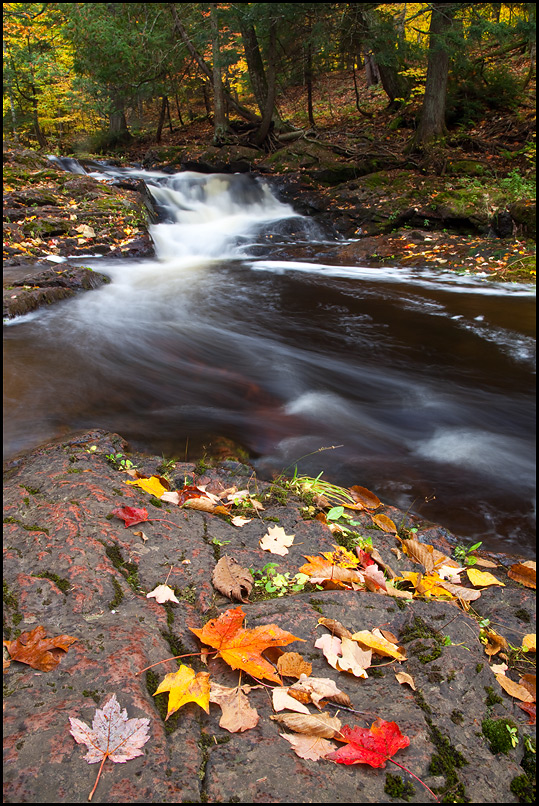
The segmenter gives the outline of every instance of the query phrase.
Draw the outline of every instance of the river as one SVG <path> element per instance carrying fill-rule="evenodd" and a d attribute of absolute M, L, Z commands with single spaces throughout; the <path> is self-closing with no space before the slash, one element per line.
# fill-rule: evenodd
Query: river
<path fill-rule="evenodd" d="M 157 257 L 150 259 L 83 259 L 112 278 L 110 285 L 9 322 L 4 329 L 4 456 L 9 457 L 52 437 L 93 426 L 120 432 L 134 447 L 181 459 L 197 454 L 216 434 L 232 438 L 250 450 L 258 473 L 264 477 L 287 468 L 342 484 L 367 486 L 384 501 L 442 524 L 466 541 L 482 541 L 485 548 L 535 556 L 535 290 L 516 284 L 493 283 L 480 276 L 461 276 L 433 268 L 371 267 L 341 264 L 338 242 L 328 242 L 313 223 L 276 198 L 264 182 L 249 175 L 164 174 L 126 168 L 120 173 L 145 179 L 162 217 L 151 229 Z M 101 165 L 99 177 L 116 176 L 120 170 Z"/>

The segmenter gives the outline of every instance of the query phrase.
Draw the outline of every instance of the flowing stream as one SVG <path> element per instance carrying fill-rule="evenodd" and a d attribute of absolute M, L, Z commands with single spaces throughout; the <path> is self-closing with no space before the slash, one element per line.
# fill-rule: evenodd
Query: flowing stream
<path fill-rule="evenodd" d="M 216 435 L 228 436 L 247 447 L 261 476 L 288 468 L 346 485 L 359 484 L 375 491 L 383 502 L 411 510 L 493 550 L 535 555 L 535 295 L 531 288 L 436 270 L 341 265 L 338 243 L 325 240 L 313 223 L 276 198 L 264 181 L 249 175 L 164 174 L 100 166 L 99 178 L 127 175 L 145 179 L 162 218 L 151 230 L 157 257 L 150 259 L 83 259 L 112 278 L 110 285 L 8 322 L 5 328 L 4 395 L 4 448 L 7 458 L 53 437 L 93 426 L 119 432 L 136 448 L 181 458 L 198 453 Z"/>

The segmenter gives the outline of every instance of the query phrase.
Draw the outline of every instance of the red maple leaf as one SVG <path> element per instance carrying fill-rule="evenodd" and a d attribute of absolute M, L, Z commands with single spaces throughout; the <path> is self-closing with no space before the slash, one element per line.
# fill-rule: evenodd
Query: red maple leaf
<path fill-rule="evenodd" d="M 144 508 L 140 508 L 126 506 L 115 508 L 112 513 L 124 521 L 126 529 L 128 527 L 148 520 L 148 511 Z"/>
<path fill-rule="evenodd" d="M 396 722 L 387 722 L 382 719 L 377 719 L 369 729 L 358 727 L 343 726 L 339 736 L 334 737 L 339 741 L 347 742 L 344 746 L 325 757 L 330 760 L 347 765 L 365 763 L 373 767 L 385 767 L 385 763 L 400 749 L 407 747 L 410 743 L 409 737 L 403 736 Z"/>

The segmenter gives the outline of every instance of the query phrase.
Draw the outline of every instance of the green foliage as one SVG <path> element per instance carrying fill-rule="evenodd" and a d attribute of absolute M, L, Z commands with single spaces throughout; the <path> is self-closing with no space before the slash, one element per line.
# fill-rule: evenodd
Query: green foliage
<path fill-rule="evenodd" d="M 255 588 L 264 591 L 274 597 L 281 597 L 286 594 L 299 592 L 303 591 L 309 579 L 308 575 L 298 572 L 293 576 L 288 572 L 283 574 L 276 571 L 278 564 L 269 562 L 262 569 L 255 571 L 250 569 L 254 577 L 259 577 L 255 582 Z"/>

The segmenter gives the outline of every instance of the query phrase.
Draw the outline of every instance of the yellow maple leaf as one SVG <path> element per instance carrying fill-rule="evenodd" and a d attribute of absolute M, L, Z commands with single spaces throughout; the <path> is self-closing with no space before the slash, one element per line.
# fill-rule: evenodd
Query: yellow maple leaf
<path fill-rule="evenodd" d="M 331 552 L 322 552 L 322 556 L 333 564 L 345 568 L 357 568 L 359 561 L 357 556 L 342 546 L 334 546 L 335 551 Z"/>
<path fill-rule="evenodd" d="M 406 656 L 404 652 L 401 648 L 387 640 L 382 635 L 378 636 L 367 630 L 363 630 L 353 634 L 351 639 L 358 643 L 360 647 L 370 649 L 378 655 L 395 658 L 400 661 L 406 660 Z"/>
<path fill-rule="evenodd" d="M 167 488 L 162 485 L 157 476 L 153 476 L 148 478 L 139 478 L 134 480 L 126 481 L 125 484 L 138 486 L 148 493 L 159 499 L 166 491 L 167 493 Z"/>
<path fill-rule="evenodd" d="M 210 686 L 210 673 L 201 671 L 197 674 L 189 667 L 182 665 L 177 672 L 167 674 L 155 692 L 153 696 L 168 691 L 169 693 L 167 720 L 170 715 L 189 702 L 195 702 L 209 714 Z"/>
<path fill-rule="evenodd" d="M 505 586 L 505 583 L 500 581 L 489 572 L 483 572 L 473 568 L 468 568 L 466 572 L 470 581 L 474 586 L 483 587 L 494 585 Z"/>

